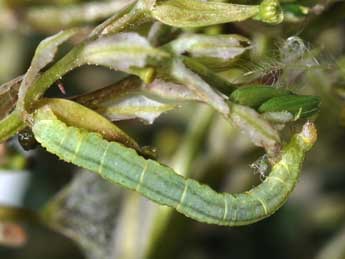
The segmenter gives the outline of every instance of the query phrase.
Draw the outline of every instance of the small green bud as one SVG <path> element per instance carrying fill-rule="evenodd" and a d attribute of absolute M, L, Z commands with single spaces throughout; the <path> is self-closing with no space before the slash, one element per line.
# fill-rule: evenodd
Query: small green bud
<path fill-rule="evenodd" d="M 230 96 L 230 100 L 235 103 L 247 106 L 254 108 L 257 108 L 262 104 L 270 99 L 274 97 L 289 95 L 293 94 L 292 93 L 291 91 L 284 89 L 280 89 L 268 86 L 262 85 L 254 85 L 252 86 L 240 88 L 234 91 Z"/>
<path fill-rule="evenodd" d="M 284 20 L 284 16 L 283 11 L 278 0 L 265 0 L 260 4 L 259 9 L 259 13 L 256 18 L 257 19 L 263 22 L 274 24 L 278 24 L 282 22 Z"/>
<path fill-rule="evenodd" d="M 307 96 L 289 95 L 285 95 L 287 96 L 274 97 L 264 103 L 259 107 L 258 111 L 262 113 L 271 112 L 277 112 L 286 111 L 292 113 L 295 119 L 302 118 L 306 118 L 311 116 L 318 112 L 320 107 L 320 98 L 315 96 Z"/>

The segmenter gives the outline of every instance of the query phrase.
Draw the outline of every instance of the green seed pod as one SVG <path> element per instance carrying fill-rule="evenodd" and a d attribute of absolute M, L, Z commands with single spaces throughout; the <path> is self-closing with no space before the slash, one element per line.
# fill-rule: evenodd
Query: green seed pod
<path fill-rule="evenodd" d="M 246 20 L 254 17 L 254 18 L 262 21 L 266 20 L 262 17 L 259 5 L 245 5 L 225 3 L 212 1 L 188 0 L 169 0 L 165 1 L 158 1 L 151 13 L 154 18 L 165 24 L 176 27 L 199 27 L 231 22 L 237 22 Z"/>
<path fill-rule="evenodd" d="M 270 99 L 274 97 L 284 96 L 287 95 L 291 95 L 292 93 L 291 91 L 283 89 L 279 89 L 263 85 L 254 85 L 252 86 L 240 88 L 234 91 L 230 96 L 230 100 L 235 103 L 254 108 L 257 108 L 262 104 Z"/>
<path fill-rule="evenodd" d="M 269 112 L 273 112 L 286 111 L 292 113 L 295 118 L 305 118 L 309 117 L 313 115 L 319 111 L 320 103 L 320 98 L 316 96 L 305 96 L 289 95 L 285 95 L 287 96 L 274 97 L 264 103 L 259 107 L 258 111 L 262 113 Z"/>

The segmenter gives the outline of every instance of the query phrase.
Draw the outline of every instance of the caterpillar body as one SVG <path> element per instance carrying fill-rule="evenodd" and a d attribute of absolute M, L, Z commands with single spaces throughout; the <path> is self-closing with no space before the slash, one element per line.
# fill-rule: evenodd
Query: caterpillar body
<path fill-rule="evenodd" d="M 39 109 L 35 114 L 32 127 L 33 132 L 38 142 L 50 152 L 56 155 L 61 159 L 97 173 L 109 181 L 138 192 L 157 203 L 174 208 L 181 213 L 200 222 L 220 225 L 233 226 L 246 225 L 260 220 L 269 216 L 282 206 L 293 189 L 298 179 L 303 161 L 305 152 L 311 148 L 316 139 L 316 131 L 312 123 L 306 123 L 301 133 L 294 135 L 289 143 L 283 148 L 280 160 L 274 165 L 270 174 L 260 185 L 246 192 L 236 194 L 218 193 L 209 187 L 191 179 L 186 179 L 176 173 L 170 168 L 150 159 L 146 159 L 140 156 L 132 149 L 126 147 L 121 144 L 103 139 L 101 135 L 78 128 L 68 126 L 57 118 L 49 109 Z"/>

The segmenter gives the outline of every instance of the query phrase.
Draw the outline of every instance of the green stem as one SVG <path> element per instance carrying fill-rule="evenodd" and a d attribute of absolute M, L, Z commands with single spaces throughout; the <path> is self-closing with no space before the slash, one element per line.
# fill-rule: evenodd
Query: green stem
<path fill-rule="evenodd" d="M 233 84 L 219 76 L 202 64 L 188 57 L 184 57 L 183 59 L 183 63 L 191 70 L 196 73 L 204 80 L 210 85 L 226 95 L 230 95 L 233 91 L 237 89 Z"/>
<path fill-rule="evenodd" d="M 121 11 L 117 13 L 112 17 L 107 20 L 103 23 L 96 27 L 90 35 L 90 38 L 99 37 L 112 34 L 115 34 L 129 29 L 152 20 L 150 16 L 149 10 L 151 5 L 152 0 L 139 0 L 125 8 Z"/>
<path fill-rule="evenodd" d="M 25 125 L 18 111 L 14 111 L 5 118 L 4 119 L 0 121 L 0 142 L 4 142 L 5 141 L 9 138 L 14 135 L 25 127 Z"/>
<path fill-rule="evenodd" d="M 59 79 L 64 75 L 78 66 L 79 66 L 79 62 L 78 57 L 83 48 L 84 44 L 75 47 L 66 55 L 56 63 L 48 70 L 43 73 L 33 85 L 29 89 L 25 98 L 25 103 L 30 107 L 25 108 L 30 111 L 33 105 L 45 92 L 53 83 Z"/>

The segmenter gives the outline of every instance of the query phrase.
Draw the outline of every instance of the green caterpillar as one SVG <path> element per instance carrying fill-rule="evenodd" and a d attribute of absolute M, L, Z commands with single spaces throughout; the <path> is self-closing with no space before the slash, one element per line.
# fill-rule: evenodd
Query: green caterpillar
<path fill-rule="evenodd" d="M 298 179 L 305 153 L 311 148 L 316 140 L 316 131 L 313 123 L 306 123 L 301 132 L 293 136 L 289 144 L 284 147 L 282 151 L 280 161 L 274 165 L 270 174 L 261 184 L 247 192 L 238 194 L 218 193 L 207 186 L 201 184 L 194 180 L 181 177 L 168 167 L 152 160 L 141 157 L 133 150 L 118 143 L 105 140 L 97 133 L 89 132 L 83 129 L 68 126 L 57 118 L 48 107 L 42 107 L 36 111 L 32 123 L 32 129 L 36 139 L 49 151 L 64 160 L 97 173 L 109 181 L 138 192 L 157 203 L 175 208 L 179 212 L 198 221 L 212 224 L 232 226 L 246 225 L 263 219 L 274 213 L 287 199 L 289 194 L 293 189 Z"/>

